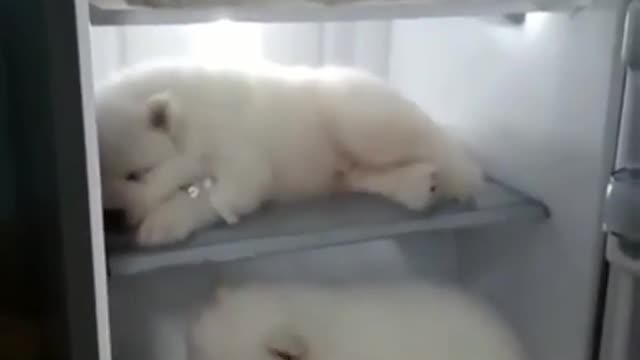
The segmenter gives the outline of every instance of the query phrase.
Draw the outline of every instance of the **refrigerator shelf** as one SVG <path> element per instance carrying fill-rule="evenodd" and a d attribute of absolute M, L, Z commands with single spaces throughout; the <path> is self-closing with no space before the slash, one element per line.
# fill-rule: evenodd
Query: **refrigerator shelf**
<path fill-rule="evenodd" d="M 314 0 L 273 0 L 272 3 L 257 0 L 255 5 L 246 0 L 242 5 L 224 6 L 206 5 L 178 7 L 135 7 L 127 5 L 123 0 L 92 0 L 90 6 L 90 17 L 93 25 L 148 25 L 204 23 L 222 19 L 230 19 L 240 21 L 267 22 L 339 21 L 372 20 L 456 16 L 488 16 L 518 14 L 535 11 L 559 11 L 572 10 L 578 7 L 589 5 L 593 0 L 566 0 L 558 1 L 536 0 L 344 0 L 340 1 Z M 521 17 L 516 20 L 512 17 L 510 21 L 522 21 Z"/>
<path fill-rule="evenodd" d="M 150 248 L 138 248 L 134 246 L 131 234 L 107 234 L 106 240 L 109 256 L 110 271 L 112 275 L 132 274 L 166 267 L 211 262 L 224 262 L 289 252 L 343 245 L 385 238 L 395 238 L 409 234 L 483 226 L 505 222 L 542 220 L 549 217 L 550 213 L 546 205 L 506 185 L 490 179 L 484 190 L 469 203 L 449 202 L 440 204 L 425 212 L 414 212 L 375 196 L 356 194 L 344 195 L 287 205 L 273 205 L 242 219 L 238 225 L 214 225 L 196 233 L 184 241 L 173 245 Z"/>

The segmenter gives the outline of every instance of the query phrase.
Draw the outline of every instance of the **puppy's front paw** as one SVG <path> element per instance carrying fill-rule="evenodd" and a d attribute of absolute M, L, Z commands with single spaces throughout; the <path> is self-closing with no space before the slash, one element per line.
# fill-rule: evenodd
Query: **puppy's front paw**
<path fill-rule="evenodd" d="M 184 213 L 173 212 L 167 209 L 159 209 L 148 216 L 142 223 L 139 228 L 137 236 L 137 243 L 142 246 L 152 246 L 169 244 L 183 240 L 195 229 L 192 221 L 186 217 Z"/>
<path fill-rule="evenodd" d="M 130 193 L 127 199 L 127 207 L 126 205 L 127 213 L 127 221 L 132 225 L 136 225 L 141 223 L 145 219 L 152 209 L 151 202 L 148 200 L 143 191 L 138 191 Z"/>
<path fill-rule="evenodd" d="M 154 189 L 148 186 L 140 186 L 134 191 L 130 191 L 127 197 L 127 219 L 131 225 L 138 225 L 155 209 L 159 207 L 163 203 L 164 199 L 154 192 Z"/>

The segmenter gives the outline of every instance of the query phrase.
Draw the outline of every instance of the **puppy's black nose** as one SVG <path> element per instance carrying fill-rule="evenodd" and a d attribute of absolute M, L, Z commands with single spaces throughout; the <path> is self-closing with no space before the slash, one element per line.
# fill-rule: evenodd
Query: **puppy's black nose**
<path fill-rule="evenodd" d="M 128 224 L 125 209 L 104 209 L 103 212 L 104 227 L 106 232 L 123 232 L 127 230 Z"/>

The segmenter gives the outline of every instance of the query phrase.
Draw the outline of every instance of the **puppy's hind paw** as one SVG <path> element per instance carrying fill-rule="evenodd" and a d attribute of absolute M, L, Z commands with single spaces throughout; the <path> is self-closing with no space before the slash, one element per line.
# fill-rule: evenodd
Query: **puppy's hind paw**
<path fill-rule="evenodd" d="M 395 199 L 410 209 L 416 211 L 422 210 L 430 206 L 434 201 L 436 192 L 438 191 L 437 170 L 430 164 L 425 163 L 421 164 L 417 164 L 402 171 L 399 184 L 397 191 L 394 195 Z"/>

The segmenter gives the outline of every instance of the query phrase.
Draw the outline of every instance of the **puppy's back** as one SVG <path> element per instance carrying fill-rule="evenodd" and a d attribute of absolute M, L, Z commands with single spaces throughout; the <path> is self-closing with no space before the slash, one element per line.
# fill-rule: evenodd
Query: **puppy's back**
<path fill-rule="evenodd" d="M 397 286 L 399 287 L 359 289 L 348 292 L 349 300 L 336 318 L 337 322 L 332 335 L 337 345 L 334 360 L 364 359 L 371 360 L 385 360 L 401 358 L 435 360 L 523 360 L 524 355 L 518 340 L 506 324 L 493 309 L 468 295 L 457 290 L 427 286 Z"/>
<path fill-rule="evenodd" d="M 226 350 L 221 353 L 231 354 L 243 352 L 264 342 L 261 338 L 273 331 L 282 331 L 282 324 L 286 324 L 288 330 L 304 339 L 309 349 L 308 360 L 390 360 L 400 359 L 423 360 L 524 360 L 525 356 L 518 340 L 506 324 L 490 307 L 462 292 L 457 290 L 426 285 L 399 285 L 395 286 L 371 286 L 341 289 L 309 286 L 265 286 L 244 288 L 230 291 L 212 307 L 212 314 L 222 315 L 200 323 L 219 331 L 200 333 L 201 342 L 207 343 L 210 355 L 217 354 L 222 347 Z M 214 356 L 209 356 L 208 360 L 214 360 Z"/>

